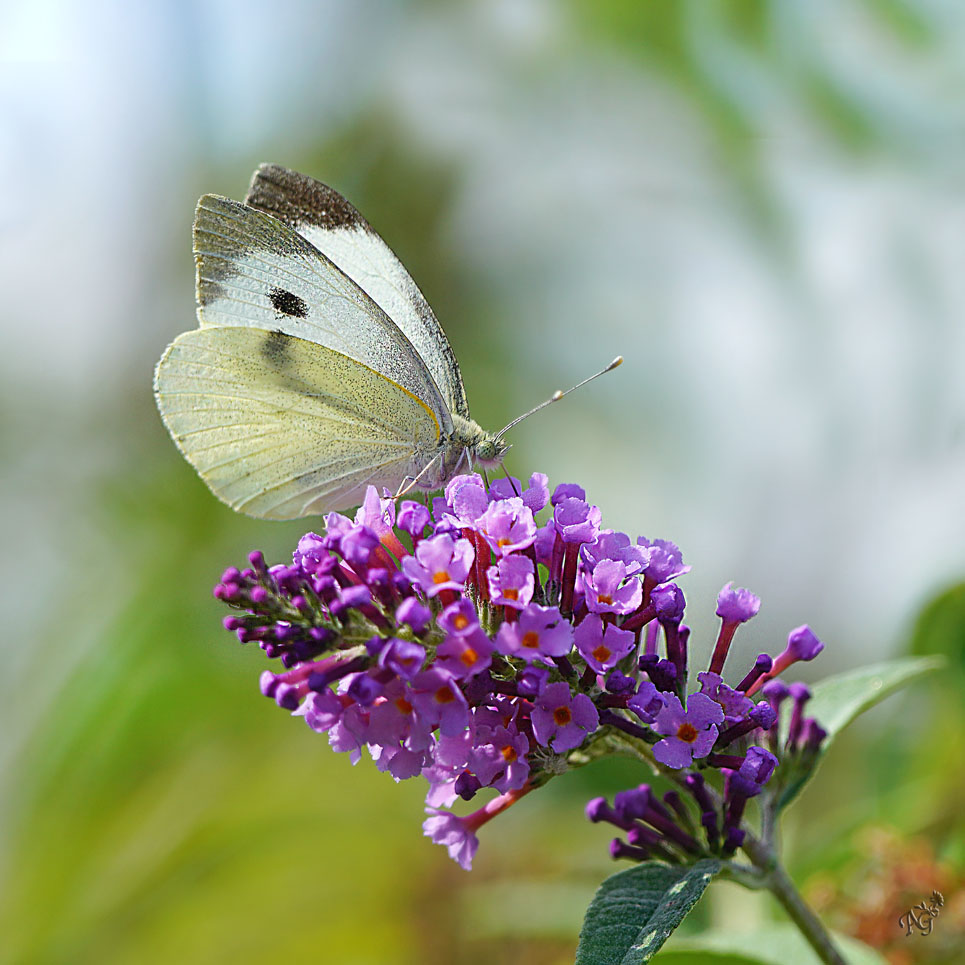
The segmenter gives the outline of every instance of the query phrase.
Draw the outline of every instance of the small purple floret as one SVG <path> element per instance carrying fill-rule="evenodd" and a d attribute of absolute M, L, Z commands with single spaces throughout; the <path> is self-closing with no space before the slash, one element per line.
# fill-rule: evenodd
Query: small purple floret
<path fill-rule="evenodd" d="M 408 626 L 417 636 L 421 636 L 429 624 L 432 618 L 432 611 L 421 603 L 414 597 L 407 597 L 398 607 L 396 611 L 396 620 L 401 624 Z"/>
<path fill-rule="evenodd" d="M 476 523 L 477 529 L 497 556 L 505 556 L 531 546 L 536 540 L 536 526 L 532 512 L 523 502 L 521 498 L 514 497 L 491 503 Z"/>
<path fill-rule="evenodd" d="M 461 525 L 473 526 L 486 510 L 490 501 L 481 477 L 477 474 L 455 476 L 447 485 L 445 491 L 445 499 L 452 514 Z M 438 521 L 443 516 L 437 509 L 434 513 Z"/>
<path fill-rule="evenodd" d="M 473 677 L 484 671 L 490 666 L 493 649 L 492 641 L 477 626 L 472 633 L 453 634 L 447 637 L 436 651 L 436 666 L 447 671 L 454 677 L 461 679 Z"/>
<path fill-rule="evenodd" d="M 759 612 L 761 602 L 759 597 L 747 589 L 733 587 L 733 582 L 728 582 L 719 593 L 716 612 L 725 622 L 742 623 L 750 619 Z"/>
<path fill-rule="evenodd" d="M 665 697 L 664 706 L 656 716 L 654 728 L 657 732 L 666 736 L 652 748 L 657 760 L 674 769 L 680 769 L 709 754 L 717 737 L 718 727 L 723 721 L 724 715 L 720 705 L 706 695 L 698 693 L 690 696 L 686 712 L 675 694 Z"/>
<path fill-rule="evenodd" d="M 596 729 L 599 723 L 599 715 L 592 701 L 584 694 L 572 695 L 566 682 L 558 682 L 546 686 L 536 701 L 531 716 L 534 734 L 540 744 L 550 747 L 555 753 L 562 753 L 580 746 L 589 734 Z"/>
<path fill-rule="evenodd" d="M 602 516 L 598 507 L 589 505 L 581 498 L 566 497 L 558 501 L 554 500 L 554 514 L 553 518 L 556 530 L 563 542 L 581 544 L 595 540 L 599 533 Z"/>
<path fill-rule="evenodd" d="M 641 536 L 636 542 L 641 546 L 649 550 L 649 560 L 644 572 L 651 583 L 657 585 L 667 582 L 690 571 L 691 567 L 683 564 L 681 552 L 675 544 L 669 541 L 660 539 L 649 540 Z"/>
<path fill-rule="evenodd" d="M 628 702 L 628 707 L 644 724 L 653 724 L 665 705 L 665 696 L 651 681 L 642 681 L 638 691 Z"/>
<path fill-rule="evenodd" d="M 379 666 L 390 670 L 402 679 L 410 680 L 421 670 L 426 657 L 426 649 L 417 643 L 400 639 L 391 639 L 385 644 L 380 653 L 378 659 Z"/>
<path fill-rule="evenodd" d="M 757 746 L 753 746 L 748 749 L 744 762 L 740 767 L 738 772 L 741 776 L 750 780 L 760 787 L 767 783 L 779 763 L 777 757 L 766 749 Z"/>
<path fill-rule="evenodd" d="M 791 631 L 788 637 L 787 651 L 798 661 L 809 661 L 815 658 L 823 649 L 824 645 L 807 625 L 802 625 Z"/>
<path fill-rule="evenodd" d="M 415 539 L 421 539 L 431 520 L 428 508 L 420 502 L 405 499 L 402 503 L 398 513 L 397 526 Z"/>
<path fill-rule="evenodd" d="M 627 564 L 618 560 L 605 559 L 595 565 L 592 571 L 584 571 L 582 581 L 587 607 L 594 613 L 630 614 L 640 605 L 642 598 L 642 586 L 640 580 L 631 575 Z"/>
<path fill-rule="evenodd" d="M 461 819 L 452 813 L 434 808 L 426 808 L 430 816 L 423 823 L 424 834 L 435 843 L 445 846 L 450 857 L 465 870 L 471 870 L 472 862 L 479 845 L 477 836 L 471 831 L 467 829 Z"/>
<path fill-rule="evenodd" d="M 479 620 L 476 610 L 471 601 L 465 598 L 461 598 L 443 610 L 437 618 L 437 623 L 447 634 L 462 635 L 474 634 L 479 629 Z"/>
<path fill-rule="evenodd" d="M 462 590 L 474 557 L 473 545 L 465 538 L 455 539 L 449 533 L 422 540 L 415 549 L 414 555 L 405 557 L 401 562 L 404 574 L 429 597 L 433 597 L 443 590 Z"/>
<path fill-rule="evenodd" d="M 651 594 L 651 601 L 655 607 L 658 620 L 663 624 L 679 624 L 683 617 L 685 608 L 685 599 L 682 591 L 675 583 L 666 583 L 654 588 Z"/>
<path fill-rule="evenodd" d="M 535 571 L 533 563 L 528 557 L 520 555 L 512 555 L 501 558 L 494 566 L 488 568 L 487 577 L 491 603 L 508 606 L 520 610 L 532 601 L 535 587 Z"/>
<path fill-rule="evenodd" d="M 577 484 L 561 483 L 554 490 L 550 501 L 555 508 L 562 500 L 569 498 L 573 498 L 584 501 L 586 497 L 586 493 L 584 489 Z"/>
<path fill-rule="evenodd" d="M 531 604 L 520 612 L 516 622 L 502 624 L 494 641 L 497 650 L 502 654 L 522 659 L 529 663 L 554 657 L 560 657 L 569 653 L 573 645 L 573 629 L 571 624 L 565 620 L 557 607 L 545 607 L 535 604 Z"/>
<path fill-rule="evenodd" d="M 519 672 L 516 682 L 519 695 L 531 699 L 537 697 L 547 685 L 550 673 L 549 669 L 534 664 L 526 667 Z"/>
<path fill-rule="evenodd" d="M 604 626 L 602 617 L 592 612 L 578 625 L 574 633 L 575 645 L 588 664 L 596 673 L 602 674 L 614 667 L 635 648 L 636 644 L 633 633 L 622 630 L 612 623 Z"/>

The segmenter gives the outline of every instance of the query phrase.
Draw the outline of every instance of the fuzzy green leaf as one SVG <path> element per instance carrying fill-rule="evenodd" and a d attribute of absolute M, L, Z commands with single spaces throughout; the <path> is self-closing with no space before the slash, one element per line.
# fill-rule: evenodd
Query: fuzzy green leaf
<path fill-rule="evenodd" d="M 649 961 L 692 908 L 721 867 L 717 860 L 705 859 L 688 868 L 673 867 L 654 862 L 647 862 L 613 875 L 603 882 L 588 909 L 581 933 L 575 965 L 640 965 Z"/>

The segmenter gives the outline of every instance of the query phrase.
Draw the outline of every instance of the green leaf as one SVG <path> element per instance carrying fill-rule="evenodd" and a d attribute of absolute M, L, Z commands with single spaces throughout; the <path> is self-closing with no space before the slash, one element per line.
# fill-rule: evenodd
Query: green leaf
<path fill-rule="evenodd" d="M 722 866 L 716 859 L 704 859 L 688 868 L 673 867 L 654 862 L 647 862 L 613 875 L 603 882 L 588 909 L 581 932 L 575 965 L 640 965 L 649 961 L 692 908 Z"/>
<path fill-rule="evenodd" d="M 758 965 L 820 965 L 821 960 L 795 925 L 788 923 L 774 923 L 750 932 L 731 932 L 717 931 L 694 937 L 677 940 L 656 958 L 657 965 L 690 965 L 700 963 L 708 965 L 742 965 L 746 962 Z M 831 932 L 831 937 L 849 965 L 887 965 L 886 960 L 878 952 L 853 937 Z"/>
<path fill-rule="evenodd" d="M 943 657 L 910 657 L 875 664 L 829 677 L 812 687 L 812 697 L 805 708 L 807 716 L 815 718 L 828 733 L 814 764 L 806 773 L 800 775 L 785 788 L 778 801 L 778 808 L 784 808 L 795 798 L 810 778 L 838 734 L 856 717 L 914 679 L 941 668 L 945 662 Z M 782 730 L 785 734 L 791 712 L 791 701 L 786 701 L 782 709 Z"/>

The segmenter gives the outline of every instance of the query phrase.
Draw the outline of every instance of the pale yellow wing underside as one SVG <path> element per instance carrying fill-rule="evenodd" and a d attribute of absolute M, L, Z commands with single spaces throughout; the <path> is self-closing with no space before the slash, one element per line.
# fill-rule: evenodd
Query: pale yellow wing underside
<path fill-rule="evenodd" d="M 288 519 L 360 505 L 368 484 L 395 489 L 418 461 L 428 462 L 440 439 L 439 422 L 423 402 L 388 378 L 328 347 L 276 331 L 244 327 L 210 327 L 183 333 L 168 348 L 157 367 L 155 390 L 162 418 L 179 448 L 217 497 L 236 510 L 261 518 Z"/>

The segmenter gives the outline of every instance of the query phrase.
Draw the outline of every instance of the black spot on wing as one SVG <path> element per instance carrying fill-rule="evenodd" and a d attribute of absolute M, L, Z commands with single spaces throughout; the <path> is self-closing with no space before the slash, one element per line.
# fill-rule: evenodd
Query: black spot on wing
<path fill-rule="evenodd" d="M 303 299 L 291 292 L 274 286 L 269 291 L 269 297 L 277 313 L 291 317 L 305 318 L 308 314 L 308 306 Z"/>
<path fill-rule="evenodd" d="M 269 214 L 293 228 L 308 224 L 327 229 L 342 227 L 359 227 L 367 231 L 372 229 L 354 206 L 333 189 L 314 179 L 274 164 L 262 164 L 254 174 L 244 203 Z"/>

